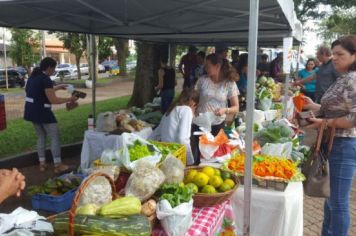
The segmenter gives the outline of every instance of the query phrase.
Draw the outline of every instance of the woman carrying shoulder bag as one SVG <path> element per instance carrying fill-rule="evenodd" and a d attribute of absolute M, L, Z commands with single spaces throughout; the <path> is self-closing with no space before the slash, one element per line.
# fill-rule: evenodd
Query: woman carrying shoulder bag
<path fill-rule="evenodd" d="M 350 223 L 349 202 L 350 193 L 352 185 L 352 180 L 356 170 L 356 35 L 348 35 L 337 40 L 332 43 L 333 61 L 335 68 L 341 75 L 334 84 L 333 83 L 323 96 L 320 105 L 312 102 L 310 98 L 306 98 L 306 109 L 310 109 L 324 117 L 323 119 L 310 119 L 311 124 L 306 127 L 318 129 L 325 119 L 328 127 L 335 127 L 336 131 L 331 151 L 329 155 L 330 179 L 330 197 L 326 199 L 324 206 L 324 219 L 322 229 L 322 236 L 347 236 Z"/>

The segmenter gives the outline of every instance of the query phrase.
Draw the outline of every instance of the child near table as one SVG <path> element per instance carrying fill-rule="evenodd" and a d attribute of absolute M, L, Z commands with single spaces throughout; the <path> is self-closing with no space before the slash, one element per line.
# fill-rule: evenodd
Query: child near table
<path fill-rule="evenodd" d="M 150 139 L 165 142 L 171 142 L 183 144 L 186 146 L 187 152 L 187 164 L 191 165 L 195 162 L 192 154 L 190 142 L 192 120 L 199 100 L 199 95 L 198 91 L 191 89 L 187 89 L 183 90 L 178 99 L 172 104 L 168 110 L 163 116 L 161 121 L 159 125 L 153 132 L 150 137 Z"/>

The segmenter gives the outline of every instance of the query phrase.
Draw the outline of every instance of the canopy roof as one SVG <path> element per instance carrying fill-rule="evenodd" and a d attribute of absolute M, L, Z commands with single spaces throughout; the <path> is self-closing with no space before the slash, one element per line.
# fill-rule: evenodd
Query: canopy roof
<path fill-rule="evenodd" d="M 187 43 L 206 43 L 223 42 L 241 45 L 247 45 L 248 39 L 249 1 L 243 0 L 99 0 L 0 0 L 0 25 L 6 27 L 27 28 L 108 35 L 139 40 L 164 42 Z M 294 11 L 294 4 L 292 0 L 264 0 L 260 2 L 259 21 L 259 33 L 258 38 L 259 46 L 268 46 L 281 45 L 283 36 L 294 36 L 296 40 L 301 40 L 302 30 L 300 22 L 296 19 Z"/>

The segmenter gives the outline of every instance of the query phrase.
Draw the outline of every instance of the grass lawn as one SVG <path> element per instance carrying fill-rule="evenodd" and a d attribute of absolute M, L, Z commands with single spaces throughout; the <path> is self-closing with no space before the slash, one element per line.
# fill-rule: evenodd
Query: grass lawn
<path fill-rule="evenodd" d="M 23 152 L 35 151 L 37 138 L 31 123 L 20 118 L 18 119 L 12 120 L 7 123 L 7 129 L 0 131 L 0 159 L 13 155 L 19 154 Z M 71 111 L 66 111 L 65 109 L 57 110 L 54 112 L 59 124 L 62 144 L 69 144 L 78 142 L 83 140 L 84 131 L 87 129 L 87 119 L 89 114 L 91 114 L 92 108 L 91 104 L 85 104 Z M 123 96 L 125 97 L 116 98 L 103 101 L 97 102 L 97 113 L 108 111 L 114 111 L 125 107 L 129 100 L 130 96 Z"/>
<path fill-rule="evenodd" d="M 24 92 L 24 88 L 20 88 L 16 87 L 18 88 L 10 88 L 8 89 L 4 88 L 0 88 L 0 94 L 12 93 L 23 92 Z"/>

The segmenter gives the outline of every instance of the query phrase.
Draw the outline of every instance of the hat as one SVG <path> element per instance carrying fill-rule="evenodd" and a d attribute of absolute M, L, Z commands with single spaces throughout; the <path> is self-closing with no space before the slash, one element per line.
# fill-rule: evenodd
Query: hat
<path fill-rule="evenodd" d="M 188 51 L 191 52 L 196 52 L 198 49 L 193 45 L 190 46 Z"/>

